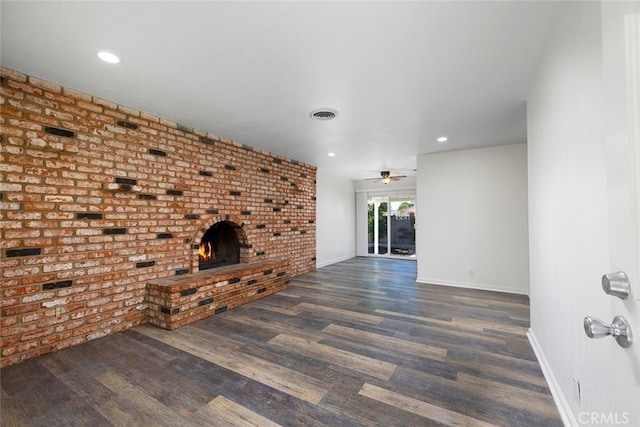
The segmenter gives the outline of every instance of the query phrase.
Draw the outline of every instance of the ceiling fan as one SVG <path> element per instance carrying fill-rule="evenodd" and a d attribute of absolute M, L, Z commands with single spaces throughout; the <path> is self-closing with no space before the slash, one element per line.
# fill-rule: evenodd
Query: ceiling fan
<path fill-rule="evenodd" d="M 391 181 L 398 181 L 407 177 L 403 175 L 393 176 L 392 177 L 390 171 L 381 171 L 380 173 L 381 177 L 380 178 L 376 178 L 366 179 L 368 180 L 377 181 L 381 181 L 385 184 L 387 184 Z"/>

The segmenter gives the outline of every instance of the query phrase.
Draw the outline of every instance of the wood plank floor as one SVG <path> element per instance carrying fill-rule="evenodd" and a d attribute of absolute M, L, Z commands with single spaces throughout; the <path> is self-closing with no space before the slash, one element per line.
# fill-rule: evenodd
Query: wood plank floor
<path fill-rule="evenodd" d="M 416 284 L 416 262 L 371 258 L 356 258 L 295 278 L 288 290 L 171 332 L 146 325 L 0 370 L 1 426 L 201 426 L 355 426 L 359 425 L 380 426 L 562 426 L 559 416 L 525 334 L 529 323 L 529 305 L 527 296 Z"/>

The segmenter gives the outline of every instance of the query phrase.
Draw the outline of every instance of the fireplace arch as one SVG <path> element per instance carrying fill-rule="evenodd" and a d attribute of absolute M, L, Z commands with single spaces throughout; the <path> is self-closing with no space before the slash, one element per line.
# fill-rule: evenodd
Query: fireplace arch
<path fill-rule="evenodd" d="M 229 221 L 221 221 L 215 223 L 204 233 L 199 246 L 199 270 L 202 270 L 240 263 L 240 242 L 236 231 L 237 225 Z"/>
<path fill-rule="evenodd" d="M 199 230 L 193 244 L 193 271 L 205 270 L 235 264 L 248 262 L 248 251 L 250 247 L 248 243 L 243 223 L 238 224 L 228 217 L 222 218 L 216 218 L 212 221 L 210 226 L 203 226 Z"/>

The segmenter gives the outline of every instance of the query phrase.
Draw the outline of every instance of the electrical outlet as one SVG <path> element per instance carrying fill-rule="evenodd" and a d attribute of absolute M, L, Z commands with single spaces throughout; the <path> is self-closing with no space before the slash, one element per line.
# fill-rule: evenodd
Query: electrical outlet
<path fill-rule="evenodd" d="M 57 317 L 61 315 L 62 311 L 60 306 L 56 306 L 55 309 L 55 316 Z"/>
<path fill-rule="evenodd" d="M 576 375 L 573 375 L 574 395 L 574 396 L 581 407 L 581 388 L 580 381 Z"/>

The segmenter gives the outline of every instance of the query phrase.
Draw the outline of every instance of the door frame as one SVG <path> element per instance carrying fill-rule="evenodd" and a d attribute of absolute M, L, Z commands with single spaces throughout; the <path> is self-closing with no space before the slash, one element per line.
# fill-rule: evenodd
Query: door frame
<path fill-rule="evenodd" d="M 628 106 L 629 128 L 629 143 L 633 158 L 634 164 L 632 168 L 632 172 L 634 176 L 634 190 L 636 213 L 636 242 L 640 247 L 640 2 L 639 0 L 633 9 L 633 13 L 625 15 L 625 26 L 627 86 L 629 89 Z M 640 301 L 640 280 L 636 279 L 632 290 L 637 302 Z M 637 250 L 637 265 L 640 269 L 640 250 Z"/>
<path fill-rule="evenodd" d="M 417 192 L 415 187 L 404 187 L 386 190 L 382 189 L 356 189 L 356 256 L 376 256 L 392 258 L 397 258 L 409 260 L 416 260 L 418 255 L 416 251 L 415 257 L 395 256 L 391 254 L 375 255 L 368 253 L 368 229 L 367 225 L 368 205 L 368 199 L 372 197 L 388 197 L 392 198 L 395 196 L 413 196 L 417 206 Z"/>

